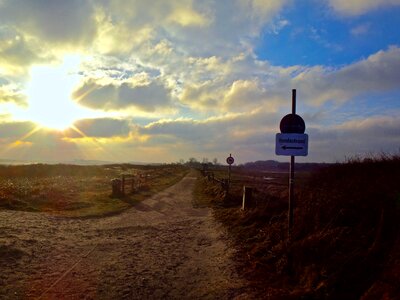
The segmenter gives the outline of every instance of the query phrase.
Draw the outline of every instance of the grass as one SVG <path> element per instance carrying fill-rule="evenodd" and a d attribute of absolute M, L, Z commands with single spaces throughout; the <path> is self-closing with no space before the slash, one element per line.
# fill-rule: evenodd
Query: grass
<path fill-rule="evenodd" d="M 12 166 L 0 166 L 0 209 L 17 210 L 35 212 L 44 212 L 65 217 L 96 217 L 118 213 L 170 186 L 177 182 L 189 171 L 181 166 L 170 165 L 156 166 L 115 165 L 103 166 L 44 165 L 43 165 Z M 147 181 L 139 190 L 132 194 L 127 193 L 124 197 L 116 198 L 111 198 L 111 179 L 118 177 L 122 174 L 146 174 Z"/>
<path fill-rule="evenodd" d="M 361 160 L 353 160 L 343 164 L 336 164 L 313 173 L 296 174 L 296 196 L 295 225 L 290 243 L 287 234 L 287 174 L 275 182 L 285 185 L 268 185 L 259 180 L 262 174 L 253 174 L 254 178 L 250 180 L 247 172 L 240 171 L 235 175 L 229 198 L 218 192 L 219 187 L 210 183 L 205 179 L 200 179 L 198 185 L 203 187 L 203 197 L 208 197 L 208 203 L 213 204 L 215 217 L 227 227 L 239 250 L 237 255 L 240 271 L 249 278 L 259 293 L 259 298 L 282 299 L 361 299 L 400 299 L 400 240 L 399 236 L 400 214 L 400 156 L 384 157 Z M 254 196 L 258 206 L 243 212 L 240 208 L 243 184 L 254 186 L 257 191 Z M 268 177 L 277 177 L 273 173 Z"/>

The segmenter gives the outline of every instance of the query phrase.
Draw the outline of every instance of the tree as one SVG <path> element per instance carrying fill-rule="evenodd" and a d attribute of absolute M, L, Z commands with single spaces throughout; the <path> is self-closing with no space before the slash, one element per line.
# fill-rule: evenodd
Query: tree
<path fill-rule="evenodd" d="M 190 159 L 189 157 L 188 163 L 190 164 L 194 164 L 198 163 L 197 159 L 192 157 Z"/>

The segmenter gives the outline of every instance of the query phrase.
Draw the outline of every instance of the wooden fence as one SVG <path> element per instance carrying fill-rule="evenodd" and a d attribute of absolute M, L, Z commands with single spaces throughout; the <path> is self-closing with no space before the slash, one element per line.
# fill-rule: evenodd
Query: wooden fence
<path fill-rule="evenodd" d="M 208 180 L 209 181 L 216 182 L 220 184 L 222 189 L 228 192 L 230 183 L 228 179 L 226 178 L 218 179 L 220 178 L 215 177 L 214 173 L 210 171 L 203 170 L 201 171 L 203 175 L 203 176 L 207 176 Z"/>
<path fill-rule="evenodd" d="M 278 187 L 283 186 L 281 187 L 287 186 L 287 184 L 284 177 L 271 175 L 274 177 L 264 176 L 266 175 L 261 173 L 256 175 L 242 174 L 238 177 L 237 174 L 234 178 L 230 180 L 227 178 L 217 178 L 213 171 L 204 168 L 199 170 L 203 176 L 207 178 L 210 183 L 219 183 L 225 194 L 224 200 L 233 196 L 236 200 L 242 191 L 242 210 L 246 210 L 248 208 L 257 206 L 258 198 L 263 198 L 262 194 L 265 193 L 265 188 L 273 186 Z M 217 173 L 221 176 L 221 172 Z M 276 175 L 280 175 L 280 173 L 276 173 Z M 226 176 L 229 177 L 227 172 Z"/>
<path fill-rule="evenodd" d="M 127 192 L 128 188 L 129 189 L 129 193 L 132 194 L 139 190 L 146 182 L 146 177 L 148 177 L 144 174 L 138 174 L 134 175 L 128 174 L 123 174 L 122 173 L 121 178 L 115 178 L 111 180 L 112 191 L 112 195 L 113 197 L 124 196 Z"/>
<path fill-rule="evenodd" d="M 232 180 L 225 178 L 220 179 L 215 177 L 214 173 L 210 171 L 202 169 L 201 172 L 203 176 L 207 176 L 208 180 L 208 181 L 213 182 L 219 183 L 224 191 L 225 193 L 225 199 L 230 196 L 229 195 L 229 190 L 231 183 L 232 185 Z M 253 188 L 251 187 L 243 186 L 243 188 L 242 211 L 248 208 L 249 207 L 254 206 L 254 202 L 252 201 L 253 197 L 252 198 Z"/>

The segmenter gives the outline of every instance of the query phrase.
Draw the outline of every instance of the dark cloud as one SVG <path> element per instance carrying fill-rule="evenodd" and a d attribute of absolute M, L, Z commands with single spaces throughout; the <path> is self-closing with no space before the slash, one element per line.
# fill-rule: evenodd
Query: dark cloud
<path fill-rule="evenodd" d="M 156 82 L 153 82 L 148 85 L 132 87 L 128 84 L 122 84 L 119 89 L 119 100 L 118 104 L 128 107 L 129 106 L 134 106 L 144 111 L 152 112 L 156 111 L 158 107 L 165 107 L 171 105 L 171 99 L 170 90 L 160 83 Z"/>
<path fill-rule="evenodd" d="M 123 83 L 119 85 L 110 84 L 106 85 L 101 85 L 92 80 L 88 80 L 79 88 L 74 93 L 74 98 L 78 100 L 80 104 L 94 109 L 115 110 L 119 110 L 130 107 L 134 107 L 145 112 L 154 112 L 160 109 L 170 107 L 172 103 L 171 95 L 171 91 L 160 82 L 154 81 L 146 85 L 133 86 L 129 83 Z"/>
<path fill-rule="evenodd" d="M 84 135 L 88 137 L 103 138 L 110 138 L 120 136 L 128 136 L 131 128 L 130 127 L 129 121 L 109 118 L 99 118 L 95 119 L 85 119 L 79 120 L 74 123 L 74 126 L 78 128 Z M 66 136 L 72 138 L 79 138 L 83 136 L 74 130 L 70 129 L 65 132 Z"/>
<path fill-rule="evenodd" d="M 0 138 L 14 138 L 16 139 L 21 138 L 26 135 L 38 126 L 31 122 L 9 122 L 7 123 L 0 123 Z"/>
<path fill-rule="evenodd" d="M 378 154 L 382 152 L 391 153 L 397 153 L 400 149 L 400 118 L 384 116 L 380 117 L 378 116 L 367 119 L 359 119 L 347 122 L 343 124 L 332 127 L 322 128 L 318 128 L 312 127 L 308 129 L 309 139 L 309 154 L 311 159 L 315 161 L 342 161 L 350 157 L 361 155 Z"/>
<path fill-rule="evenodd" d="M 141 129 L 139 132 L 146 135 L 159 136 L 157 135 L 164 136 L 162 135 L 175 137 L 175 138 L 192 142 L 203 142 L 204 140 L 214 138 L 218 131 L 216 127 L 208 123 L 204 122 L 200 122 L 192 120 L 177 120 L 173 121 L 167 121 L 155 122 Z"/>
<path fill-rule="evenodd" d="M 91 42 L 96 33 L 96 25 L 94 21 L 94 14 L 95 10 L 90 1 L 82 0 L 37 0 L 33 1 L 15 0 L 10 1 L 2 1 L 0 4 L 0 17 L 4 23 L 16 28 L 29 35 L 38 38 L 41 42 L 57 44 L 68 44 L 73 45 Z"/>
<path fill-rule="evenodd" d="M 116 103 L 118 99 L 118 95 L 117 86 L 112 84 L 102 85 L 98 84 L 96 81 L 89 79 L 84 82 L 78 89 L 73 92 L 73 98 L 77 100 L 81 105 L 96 109 L 110 109 L 116 106 Z"/>
<path fill-rule="evenodd" d="M 18 31 L 14 28 L 0 27 L 0 65 L 5 65 L 8 69 L 15 70 L 22 69 L 30 65 L 34 62 L 40 61 L 40 58 L 35 48 L 28 44 L 24 36 Z"/>
<path fill-rule="evenodd" d="M 188 119 L 181 119 L 155 122 L 139 129 L 139 134 L 149 135 L 156 138 L 159 136 L 168 136 L 173 137 L 178 141 L 182 141 L 191 144 L 202 145 L 210 144 L 216 148 L 220 145 L 233 144 L 247 144 L 253 142 L 259 142 L 262 140 L 260 132 L 265 132 L 277 129 L 278 131 L 279 123 L 276 114 L 271 114 L 259 112 L 254 114 L 229 116 L 218 118 L 213 118 L 203 121 L 199 121 Z"/>

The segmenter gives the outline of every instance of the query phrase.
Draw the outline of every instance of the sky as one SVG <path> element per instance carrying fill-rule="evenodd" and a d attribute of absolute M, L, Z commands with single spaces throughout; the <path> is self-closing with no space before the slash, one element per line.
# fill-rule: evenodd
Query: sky
<path fill-rule="evenodd" d="M 230 153 L 238 163 L 261 160 L 289 161 L 287 156 L 275 156 L 275 138 L 281 118 L 291 112 L 292 88 L 297 90 L 297 113 L 304 119 L 309 137 L 308 156 L 296 158 L 300 162 L 341 162 L 351 158 L 371 155 L 400 153 L 400 0 L 88 0 L 0 0 L 0 159 L 49 161 L 97 160 L 119 162 L 176 162 L 190 158 L 216 160 L 223 164 Z"/>

